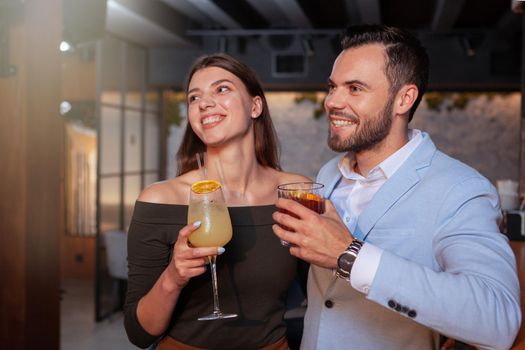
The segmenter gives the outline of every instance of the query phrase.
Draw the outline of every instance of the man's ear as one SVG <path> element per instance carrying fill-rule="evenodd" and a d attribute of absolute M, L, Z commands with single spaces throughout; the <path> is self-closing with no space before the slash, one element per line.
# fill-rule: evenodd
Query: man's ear
<path fill-rule="evenodd" d="M 254 98 L 253 96 L 252 103 L 251 118 L 254 119 L 258 118 L 261 115 L 262 111 L 262 98 L 259 96 L 255 96 Z"/>
<path fill-rule="evenodd" d="M 418 89 L 416 85 L 411 84 L 409 85 L 404 85 L 398 92 L 394 106 L 394 113 L 397 115 L 407 115 L 414 104 L 417 98 L 419 93 Z"/>

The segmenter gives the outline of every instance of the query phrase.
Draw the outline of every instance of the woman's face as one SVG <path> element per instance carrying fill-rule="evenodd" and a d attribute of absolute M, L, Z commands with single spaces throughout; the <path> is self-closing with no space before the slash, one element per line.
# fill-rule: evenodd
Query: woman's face
<path fill-rule="evenodd" d="M 190 81 L 187 94 L 188 116 L 191 127 L 200 139 L 208 146 L 217 146 L 229 141 L 244 137 L 252 131 L 252 119 L 257 118 L 261 112 L 261 100 L 260 96 L 254 97 L 249 95 L 244 84 L 238 77 L 226 70 L 218 67 L 206 67 L 195 72 Z"/>

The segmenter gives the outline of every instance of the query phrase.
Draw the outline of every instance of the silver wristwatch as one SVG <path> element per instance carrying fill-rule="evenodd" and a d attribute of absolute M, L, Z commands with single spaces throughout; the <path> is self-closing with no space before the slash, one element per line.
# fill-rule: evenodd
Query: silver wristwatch
<path fill-rule="evenodd" d="M 345 251 L 338 257 L 336 273 L 337 277 L 341 278 L 345 280 L 350 281 L 350 276 L 353 265 L 362 246 L 364 242 L 354 238 L 351 243 Z"/>

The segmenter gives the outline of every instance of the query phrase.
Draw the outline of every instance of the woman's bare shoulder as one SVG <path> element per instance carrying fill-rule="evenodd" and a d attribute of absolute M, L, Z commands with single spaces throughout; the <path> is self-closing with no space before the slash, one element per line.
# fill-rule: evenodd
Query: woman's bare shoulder
<path fill-rule="evenodd" d="M 279 183 L 304 182 L 306 181 L 313 181 L 313 180 L 301 174 L 289 172 L 280 171 L 278 172 L 277 173 L 277 178 Z"/>
<path fill-rule="evenodd" d="M 163 204 L 188 204 L 189 193 L 191 184 L 191 176 L 185 174 L 175 178 L 154 183 L 148 186 L 143 190 L 138 198 L 139 201 Z"/>

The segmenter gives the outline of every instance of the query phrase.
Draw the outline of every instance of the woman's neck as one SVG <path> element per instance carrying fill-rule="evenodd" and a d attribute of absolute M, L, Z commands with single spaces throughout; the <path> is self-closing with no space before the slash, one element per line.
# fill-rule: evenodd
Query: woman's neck
<path fill-rule="evenodd" d="M 247 192 L 249 192 L 251 185 L 259 181 L 262 168 L 258 163 L 253 149 L 247 151 L 241 147 L 219 148 L 207 148 L 206 165 L 209 178 L 216 179 L 221 182 L 225 190 L 225 195 L 232 201 L 242 201 L 246 200 Z"/>

